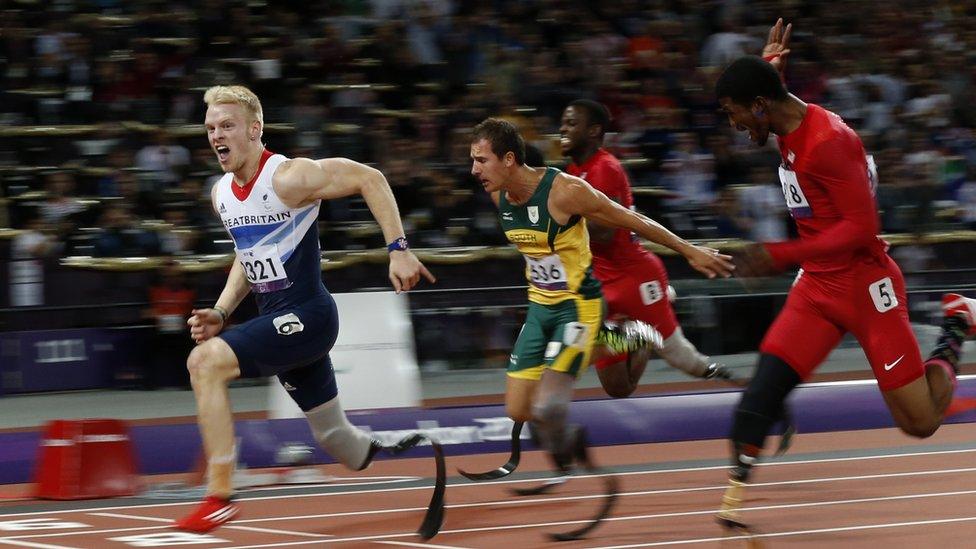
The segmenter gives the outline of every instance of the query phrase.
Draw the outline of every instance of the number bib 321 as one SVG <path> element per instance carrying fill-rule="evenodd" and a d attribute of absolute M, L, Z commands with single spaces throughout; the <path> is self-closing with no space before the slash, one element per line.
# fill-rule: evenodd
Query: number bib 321
<path fill-rule="evenodd" d="M 244 250 L 237 250 L 237 257 L 242 266 L 245 276 L 252 286 L 252 291 L 256 293 L 266 293 L 283 289 L 290 286 L 291 282 L 288 278 L 278 252 L 277 244 L 257 246 Z"/>
<path fill-rule="evenodd" d="M 568 284 L 566 271 L 558 255 L 553 254 L 537 258 L 524 256 L 527 264 L 527 276 L 531 284 L 539 289 L 552 291 L 557 290 L 568 290 Z"/>

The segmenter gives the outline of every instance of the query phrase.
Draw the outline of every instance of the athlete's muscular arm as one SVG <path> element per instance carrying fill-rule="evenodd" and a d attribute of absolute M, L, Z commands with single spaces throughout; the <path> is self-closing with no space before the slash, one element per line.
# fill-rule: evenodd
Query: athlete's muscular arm
<path fill-rule="evenodd" d="M 810 173 L 826 190 L 841 217 L 830 228 L 812 238 L 776 243 L 770 243 L 765 245 L 776 267 L 782 269 L 789 265 L 854 251 L 874 242 L 880 229 L 880 225 L 868 175 L 863 149 L 854 142 L 833 139 L 816 146 L 809 163 L 816 171 Z"/>
<path fill-rule="evenodd" d="M 197 309 L 193 310 L 187 322 L 190 327 L 190 335 L 195 342 L 200 343 L 217 335 L 224 328 L 228 316 L 235 310 L 250 291 L 250 284 L 244 275 L 242 266 L 239 261 L 234 260 L 223 290 L 213 308 Z M 215 184 L 211 192 L 213 204 L 217 186 Z M 218 312 L 218 308 L 224 313 Z"/>
<path fill-rule="evenodd" d="M 597 191 L 582 179 L 561 173 L 554 182 L 550 196 L 549 208 L 557 222 L 566 222 L 571 215 L 579 215 L 609 227 L 629 229 L 642 237 L 667 247 L 683 255 L 692 267 L 711 278 L 718 276 L 729 277 L 733 268 L 730 256 L 719 254 L 717 250 L 694 245 L 684 240 L 653 220 L 639 213 L 630 210 L 612 201 L 605 195 Z"/>
<path fill-rule="evenodd" d="M 345 158 L 331 158 L 312 161 L 305 158 L 296 158 L 282 164 L 274 175 L 273 186 L 283 203 L 290 207 L 299 207 L 317 200 L 327 200 L 357 194 L 362 196 L 381 229 L 386 242 L 391 242 L 405 235 L 394 196 L 385 177 L 379 170 Z M 421 275 L 435 283 L 435 278 L 410 250 L 391 252 L 389 277 L 396 291 L 408 290 L 417 284 Z"/>
<path fill-rule="evenodd" d="M 588 219 L 587 227 L 591 242 L 602 244 L 608 244 L 612 242 L 617 229 L 603 225 L 598 222 Z M 617 203 L 620 202 L 619 197 L 611 197 L 611 200 Z"/>

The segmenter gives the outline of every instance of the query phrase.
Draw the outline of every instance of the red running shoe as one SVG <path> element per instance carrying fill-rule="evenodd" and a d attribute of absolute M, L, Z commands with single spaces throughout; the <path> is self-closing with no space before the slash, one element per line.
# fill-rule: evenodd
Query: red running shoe
<path fill-rule="evenodd" d="M 211 531 L 236 517 L 239 513 L 239 507 L 227 499 L 211 496 L 207 496 L 195 510 L 175 523 L 175 528 L 180 530 L 198 533 L 205 533 Z"/>
<path fill-rule="evenodd" d="M 943 295 L 942 300 L 942 308 L 946 317 L 957 316 L 961 316 L 967 322 L 966 336 L 971 337 L 976 336 L 976 299 L 967 298 L 959 294 L 953 293 L 948 293 Z"/>

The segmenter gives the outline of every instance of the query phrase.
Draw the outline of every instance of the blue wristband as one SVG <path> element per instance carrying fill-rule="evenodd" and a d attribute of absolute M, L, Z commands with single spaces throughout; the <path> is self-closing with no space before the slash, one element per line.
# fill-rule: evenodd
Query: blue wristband
<path fill-rule="evenodd" d="M 407 239 L 404 237 L 399 237 L 389 244 L 387 246 L 388 252 L 399 251 L 404 251 L 410 248 Z"/>

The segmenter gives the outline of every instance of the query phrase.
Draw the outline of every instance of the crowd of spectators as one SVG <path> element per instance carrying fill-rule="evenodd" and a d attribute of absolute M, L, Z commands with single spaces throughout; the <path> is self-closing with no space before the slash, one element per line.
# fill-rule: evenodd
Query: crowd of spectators
<path fill-rule="evenodd" d="M 468 175 L 468 129 L 487 115 L 509 117 L 551 164 L 560 165 L 557 135 L 561 110 L 572 98 L 589 97 L 606 103 L 615 118 L 606 145 L 625 161 L 635 186 L 661 190 L 638 195 L 639 207 L 689 237 L 783 239 L 790 231 L 775 170 L 778 163 L 774 140 L 760 150 L 732 131 L 717 112 L 711 84 L 724 63 L 740 55 L 760 52 L 769 27 L 779 15 L 796 24 L 786 81 L 793 94 L 836 111 L 860 133 L 881 174 L 877 192 L 885 232 L 916 232 L 936 228 L 976 228 L 976 5 L 971 2 L 809 2 L 686 0 L 620 0 L 602 3 L 561 0 L 351 0 L 326 2 L 205 0 L 54 0 L 4 3 L 0 11 L 0 179 L 9 225 L 54 235 L 45 253 L 115 256 L 176 255 L 227 251 L 227 243 L 208 204 L 209 189 L 218 171 L 204 133 L 202 91 L 217 83 L 245 83 L 262 97 L 269 149 L 292 156 L 347 156 L 382 169 L 394 190 L 414 245 L 443 247 L 503 243 L 491 204 Z M 322 208 L 324 249 L 376 247 L 383 243 L 360 200 L 336 200 Z"/>

